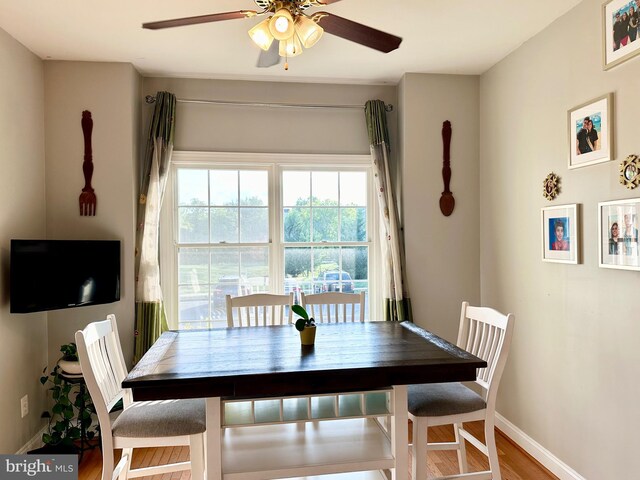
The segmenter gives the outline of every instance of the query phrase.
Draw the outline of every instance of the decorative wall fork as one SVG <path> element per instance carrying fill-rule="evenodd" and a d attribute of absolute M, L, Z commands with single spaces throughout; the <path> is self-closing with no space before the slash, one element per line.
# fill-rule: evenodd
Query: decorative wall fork
<path fill-rule="evenodd" d="M 82 167 L 85 181 L 85 184 L 79 197 L 79 207 L 81 216 L 95 216 L 96 213 L 97 201 L 96 195 L 91 185 L 91 181 L 94 167 L 92 157 L 92 153 L 91 138 L 93 126 L 93 122 L 90 111 L 86 110 L 82 112 L 82 119 L 81 121 L 84 139 L 84 159 Z"/>

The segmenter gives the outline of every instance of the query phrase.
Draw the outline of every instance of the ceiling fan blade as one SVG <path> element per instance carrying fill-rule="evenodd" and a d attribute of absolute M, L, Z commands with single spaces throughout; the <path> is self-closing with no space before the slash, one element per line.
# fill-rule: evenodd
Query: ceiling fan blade
<path fill-rule="evenodd" d="M 312 19 L 318 23 L 326 32 L 368 47 L 387 53 L 397 49 L 402 41 L 402 38 L 364 25 L 326 12 L 318 12 L 312 16 Z"/>
<path fill-rule="evenodd" d="M 316 0 L 315 4 L 322 6 L 329 5 L 337 2 L 341 0 Z"/>
<path fill-rule="evenodd" d="M 189 17 L 168 20 L 144 23 L 142 27 L 146 29 L 153 29 L 151 30 L 199 24 L 227 20 L 252 17 L 258 14 L 258 12 L 251 10 L 239 10 L 241 11 L 228 12 L 213 14 Z"/>
<path fill-rule="evenodd" d="M 273 66 L 279 64 L 281 58 L 279 54 L 279 42 L 274 41 L 268 51 L 260 50 L 260 54 L 258 58 L 257 65 L 255 65 L 259 68 L 265 68 Z"/>

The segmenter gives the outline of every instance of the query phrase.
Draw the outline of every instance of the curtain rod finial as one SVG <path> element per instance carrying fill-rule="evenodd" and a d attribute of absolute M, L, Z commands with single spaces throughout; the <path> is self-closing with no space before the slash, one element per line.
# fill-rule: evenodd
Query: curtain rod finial
<path fill-rule="evenodd" d="M 155 102 L 155 97 L 151 95 L 147 95 L 145 98 L 145 101 L 147 104 L 151 104 Z"/>

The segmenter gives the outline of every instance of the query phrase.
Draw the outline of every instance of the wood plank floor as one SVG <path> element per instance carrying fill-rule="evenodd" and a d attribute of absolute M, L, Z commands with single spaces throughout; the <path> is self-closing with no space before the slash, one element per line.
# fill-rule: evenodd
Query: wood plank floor
<path fill-rule="evenodd" d="M 503 480 L 559 480 L 512 442 L 497 429 L 496 438 L 502 476 Z M 133 463 L 134 468 L 171 462 L 188 460 L 189 454 L 189 447 L 168 447 L 170 448 L 142 449 L 134 450 Z M 428 464 L 430 476 L 450 475 L 458 473 L 456 456 L 455 452 L 438 451 L 429 453 Z M 85 453 L 79 468 L 79 480 L 101 480 L 101 453 L 98 448 Z M 468 462 L 470 471 L 479 471 L 488 468 L 486 457 L 467 443 Z M 436 427 L 429 430 L 429 440 L 439 442 L 453 440 L 453 430 L 449 427 Z M 189 471 L 152 476 L 150 480 L 190 480 L 191 476 Z M 475 435 L 483 440 L 482 427 L 482 422 L 473 422 L 465 425 Z M 115 456 L 119 457 L 119 451 Z"/>

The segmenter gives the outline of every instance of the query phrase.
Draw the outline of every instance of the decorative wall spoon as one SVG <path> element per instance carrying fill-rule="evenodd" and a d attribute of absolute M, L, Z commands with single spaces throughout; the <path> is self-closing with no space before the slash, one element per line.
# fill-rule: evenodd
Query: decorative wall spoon
<path fill-rule="evenodd" d="M 454 209 L 455 201 L 452 193 L 450 190 L 451 171 L 450 164 L 450 144 L 452 133 L 451 123 L 448 120 L 443 123 L 442 131 L 443 145 L 443 165 L 442 172 L 444 184 L 444 190 L 441 195 L 440 202 L 440 209 L 444 216 L 450 216 Z"/>

